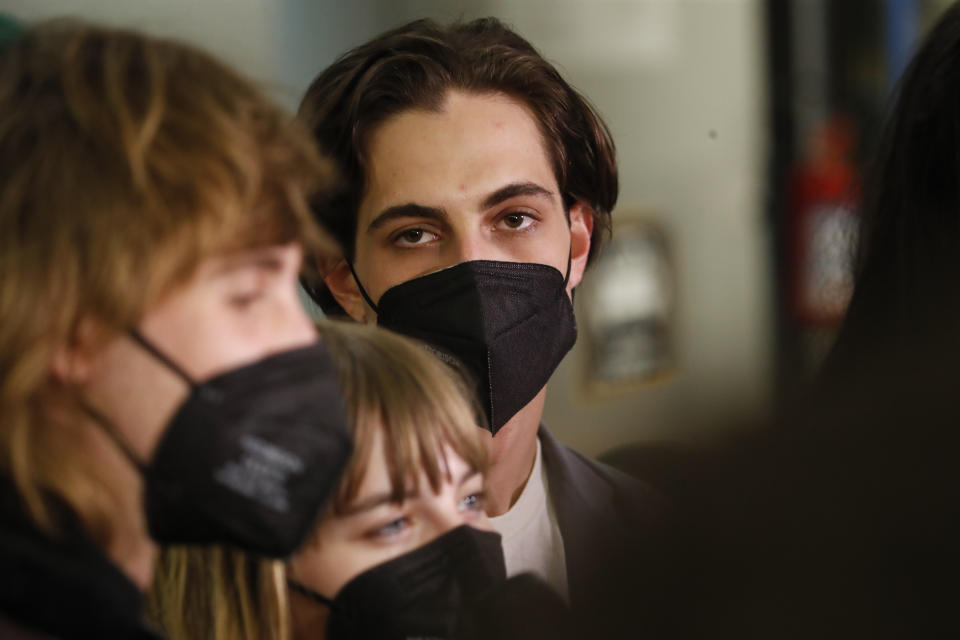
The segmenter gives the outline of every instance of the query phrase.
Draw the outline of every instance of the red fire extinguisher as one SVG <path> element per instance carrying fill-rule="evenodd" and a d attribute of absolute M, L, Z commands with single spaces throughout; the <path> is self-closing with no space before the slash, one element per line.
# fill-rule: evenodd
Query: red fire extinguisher
<path fill-rule="evenodd" d="M 858 226 L 857 209 L 859 201 L 859 187 L 856 168 L 852 159 L 855 138 L 854 123 L 848 116 L 840 115 L 831 118 L 815 129 L 810 139 L 805 157 L 793 171 L 790 179 L 787 236 L 790 317 L 801 328 L 838 326 L 844 314 L 853 288 L 853 261 Z"/>

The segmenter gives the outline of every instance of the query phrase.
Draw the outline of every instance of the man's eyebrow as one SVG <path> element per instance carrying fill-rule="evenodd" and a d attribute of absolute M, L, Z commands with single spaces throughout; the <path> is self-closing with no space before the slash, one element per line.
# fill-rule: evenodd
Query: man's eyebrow
<path fill-rule="evenodd" d="M 367 230 L 367 234 L 384 225 L 392 220 L 403 218 L 424 218 L 434 220 L 439 222 L 445 220 L 447 215 L 444 209 L 411 203 L 397 205 L 389 207 L 378 214 L 369 224 Z"/>
<path fill-rule="evenodd" d="M 552 199 L 554 195 L 552 192 L 537 184 L 532 182 L 520 182 L 507 185 L 497 190 L 491 194 L 482 202 L 482 209 L 488 209 L 514 197 L 521 196 L 539 196 Z"/>

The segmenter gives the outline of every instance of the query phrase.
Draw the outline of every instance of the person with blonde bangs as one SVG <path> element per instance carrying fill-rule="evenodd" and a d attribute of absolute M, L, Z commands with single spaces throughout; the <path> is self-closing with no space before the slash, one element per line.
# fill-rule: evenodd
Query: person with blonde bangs
<path fill-rule="evenodd" d="M 311 219 L 306 201 L 331 184 L 330 173 L 299 128 L 252 84 L 206 54 L 176 42 L 74 22 L 33 25 L 4 45 L 0 66 L 0 558 L 0 638 L 155 638 L 141 617 L 141 593 L 152 581 L 157 544 L 228 544 L 273 557 L 289 556 L 309 531 L 349 456 L 350 443 L 329 358 L 295 293 L 303 246 L 323 252 L 331 248 Z M 316 416 L 308 426 L 298 416 Z"/>
<path fill-rule="evenodd" d="M 306 545 L 284 564 L 225 549 L 170 548 L 163 551 L 151 601 L 155 618 L 175 640 L 279 638 L 323 638 L 492 637 L 481 612 L 498 610 L 500 594 L 510 594 L 510 599 L 543 603 L 562 616 L 563 606 L 557 595 L 528 575 L 517 583 L 508 583 L 499 534 L 493 532 L 484 512 L 484 473 L 488 466 L 486 449 L 476 423 L 483 418 L 462 378 L 415 342 L 384 330 L 338 322 L 321 325 L 321 341 L 328 347 L 336 364 L 356 448 L 335 494 Z M 526 628 L 542 624 L 536 618 L 525 621 Z M 282 587 L 284 571 L 289 592 Z"/>

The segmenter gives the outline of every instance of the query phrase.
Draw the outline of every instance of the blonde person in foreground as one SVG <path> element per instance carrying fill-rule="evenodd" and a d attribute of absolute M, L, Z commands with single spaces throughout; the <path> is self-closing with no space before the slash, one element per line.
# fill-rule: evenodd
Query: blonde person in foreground
<path fill-rule="evenodd" d="M 209 56 L 187 46 L 126 31 L 62 22 L 30 27 L 0 50 L 0 638 L 157 638 L 141 618 L 141 593 L 152 581 L 158 543 L 230 544 L 279 558 L 293 552 L 309 529 L 350 453 L 328 357 L 295 293 L 304 242 L 315 248 L 320 237 L 305 204 L 329 174 L 299 130 L 251 84 Z M 305 428 L 298 415 L 323 416 Z"/>
<path fill-rule="evenodd" d="M 484 472 L 488 464 L 486 450 L 476 425 L 478 411 L 457 375 L 415 342 L 377 328 L 333 323 L 320 326 L 321 339 L 335 359 L 355 444 L 354 454 L 332 500 L 308 543 L 285 564 L 222 548 L 197 549 L 169 548 L 163 552 L 150 606 L 156 618 L 175 640 L 281 638 L 394 638 L 549 637 L 566 637 L 552 625 L 566 614 L 559 597 L 530 575 L 507 581 L 500 538 L 490 527 L 484 511 Z"/>

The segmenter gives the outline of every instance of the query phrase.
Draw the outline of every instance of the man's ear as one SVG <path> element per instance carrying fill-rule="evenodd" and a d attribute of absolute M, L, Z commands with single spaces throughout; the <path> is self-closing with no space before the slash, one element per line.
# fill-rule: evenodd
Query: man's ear
<path fill-rule="evenodd" d="M 572 291 L 581 281 L 586 268 L 591 246 L 591 238 L 594 225 L 594 213 L 592 207 L 583 201 L 578 201 L 570 208 L 569 215 L 570 220 L 571 254 L 570 275 L 567 287 L 568 292 Z"/>
<path fill-rule="evenodd" d="M 55 346 L 51 354 L 50 363 L 50 375 L 57 382 L 65 386 L 78 386 L 84 384 L 90 377 L 95 352 L 98 342 L 97 338 L 98 334 L 96 324 L 90 320 L 84 320 L 79 323 L 76 329 L 69 339 Z"/>
<path fill-rule="evenodd" d="M 340 259 L 333 268 L 329 270 L 323 278 L 325 284 L 333 296 L 343 309 L 355 320 L 359 322 L 366 322 L 367 309 L 351 270 L 345 259 Z"/>

